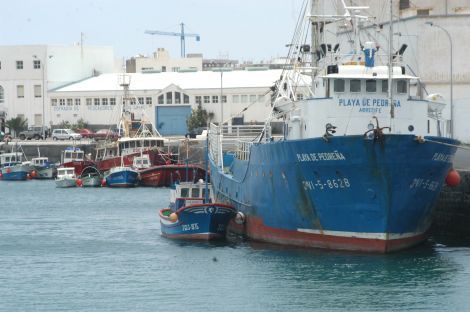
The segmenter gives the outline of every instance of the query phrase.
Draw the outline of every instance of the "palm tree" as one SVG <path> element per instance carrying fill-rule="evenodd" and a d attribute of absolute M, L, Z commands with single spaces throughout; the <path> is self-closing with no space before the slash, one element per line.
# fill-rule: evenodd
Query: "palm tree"
<path fill-rule="evenodd" d="M 27 129 L 28 127 L 28 120 L 21 116 L 17 116 L 19 117 L 11 118 L 12 119 L 6 121 L 5 123 L 6 127 L 8 127 L 14 136 L 15 136 L 20 132 Z"/>

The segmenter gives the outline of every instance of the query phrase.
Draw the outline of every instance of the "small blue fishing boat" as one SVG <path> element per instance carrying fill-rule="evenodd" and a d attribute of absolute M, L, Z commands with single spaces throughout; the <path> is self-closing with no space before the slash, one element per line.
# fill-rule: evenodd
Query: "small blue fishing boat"
<path fill-rule="evenodd" d="M 162 235 L 169 238 L 184 239 L 207 240 L 225 238 L 227 224 L 235 216 L 236 212 L 235 208 L 229 205 L 213 202 L 210 198 L 210 185 L 200 180 L 198 183 L 184 182 L 177 184 L 171 189 L 170 196 L 170 207 L 162 209 L 159 212 Z"/>
<path fill-rule="evenodd" d="M 1 175 L 0 175 L 3 180 L 17 180 L 15 181 L 27 180 L 29 172 L 31 171 L 31 166 L 29 162 L 22 162 L 22 153 L 18 152 L 14 152 L 12 153 L 8 153 L 0 154 L 0 171 Z"/>
<path fill-rule="evenodd" d="M 121 166 L 111 168 L 105 177 L 106 185 L 110 187 L 134 187 L 138 185 L 139 181 L 139 172 L 129 167 Z"/>
<path fill-rule="evenodd" d="M 31 173 L 31 177 L 35 179 L 52 179 L 56 177 L 57 175 L 57 169 L 55 164 L 50 162 L 47 157 L 35 157 L 37 158 L 32 158 L 31 163 L 33 170 Z"/>

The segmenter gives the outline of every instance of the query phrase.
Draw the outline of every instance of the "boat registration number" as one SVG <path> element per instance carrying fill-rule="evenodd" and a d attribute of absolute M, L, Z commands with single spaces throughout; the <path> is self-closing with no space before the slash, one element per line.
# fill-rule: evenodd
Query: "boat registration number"
<path fill-rule="evenodd" d="M 191 224 L 183 224 L 182 227 L 182 231 L 198 230 L 199 228 L 198 223 L 193 223 Z"/>

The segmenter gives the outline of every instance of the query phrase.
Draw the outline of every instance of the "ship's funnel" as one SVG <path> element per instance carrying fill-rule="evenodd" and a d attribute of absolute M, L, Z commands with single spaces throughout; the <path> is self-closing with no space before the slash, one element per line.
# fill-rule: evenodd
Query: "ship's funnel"
<path fill-rule="evenodd" d="M 365 42 L 364 46 L 365 62 L 365 66 L 368 67 L 374 67 L 374 58 L 376 49 L 375 48 L 375 43 L 373 42 Z"/>

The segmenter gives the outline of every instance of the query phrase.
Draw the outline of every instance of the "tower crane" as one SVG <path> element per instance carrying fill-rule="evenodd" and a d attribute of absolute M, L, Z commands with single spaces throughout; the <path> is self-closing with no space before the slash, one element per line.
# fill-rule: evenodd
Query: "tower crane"
<path fill-rule="evenodd" d="M 145 34 L 156 35 L 178 36 L 180 37 L 181 43 L 181 57 L 184 58 L 186 54 L 185 53 L 185 38 L 188 37 L 195 37 L 196 41 L 200 41 L 200 36 L 199 34 L 191 33 L 185 33 L 184 28 L 184 23 L 181 23 L 181 31 L 180 33 L 174 32 L 169 32 L 154 30 L 145 30 Z"/>

